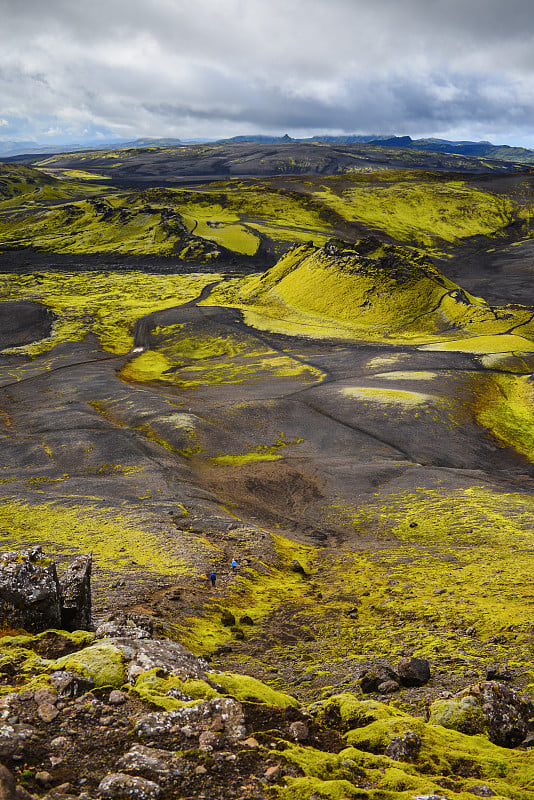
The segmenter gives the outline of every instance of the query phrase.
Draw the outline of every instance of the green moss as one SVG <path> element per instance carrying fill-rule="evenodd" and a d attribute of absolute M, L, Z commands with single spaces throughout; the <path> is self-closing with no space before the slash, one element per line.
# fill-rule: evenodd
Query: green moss
<path fill-rule="evenodd" d="M 133 513 L 98 510 L 89 506 L 74 505 L 65 507 L 43 504 L 32 505 L 14 502 L 5 502 L 0 505 L 0 534 L 17 546 L 27 546 L 31 544 L 50 544 L 70 552 L 92 552 L 96 569 L 114 569 L 119 572 L 129 571 L 138 574 L 140 570 L 150 570 L 156 573 L 181 574 L 186 553 L 179 554 L 178 548 L 173 552 L 167 541 L 163 546 L 150 530 L 139 523 Z"/>
<path fill-rule="evenodd" d="M 357 798 L 360 800 L 370 797 L 369 792 L 357 788 L 349 782 L 345 780 L 337 780 L 323 781 L 319 779 L 311 777 L 303 777 L 301 778 L 289 778 L 287 781 L 287 787 L 283 789 L 277 790 L 278 796 L 284 800 L 311 800 L 315 797 L 322 798 L 326 800 L 348 800 L 351 798 Z"/>
<path fill-rule="evenodd" d="M 476 698 L 470 695 L 465 695 L 467 696 L 447 699 L 437 700 L 430 706 L 430 716 L 429 720 L 431 724 L 440 725 L 446 728 L 450 728 L 468 734 L 474 734 L 484 732 L 486 725 L 485 718 L 480 705 Z"/>
<path fill-rule="evenodd" d="M 227 673 L 208 673 L 213 681 L 222 686 L 227 694 L 240 701 L 246 701 L 260 703 L 272 707 L 279 708 L 298 707 L 299 703 L 297 699 L 283 692 L 277 691 L 258 680 L 250 676 Z"/>
<path fill-rule="evenodd" d="M 534 461 L 534 390 L 529 376 L 509 376 L 501 374 L 493 374 L 490 378 L 477 382 L 474 409 L 477 422 L 491 432 L 501 445 L 513 448 L 531 461 Z"/>
<path fill-rule="evenodd" d="M 357 220 L 387 233 L 398 240 L 414 243 L 427 249 L 443 242 L 453 242 L 459 238 L 477 235 L 491 235 L 505 227 L 513 217 L 512 204 L 508 198 L 470 187 L 466 182 L 430 173 L 390 171 L 386 173 L 378 173 L 326 181 L 316 194 L 319 199 L 347 220 Z"/>
<path fill-rule="evenodd" d="M 140 381 L 142 382 L 160 380 L 162 379 L 162 374 L 172 367 L 172 363 L 161 353 L 150 350 L 148 350 L 128 362 L 122 369 L 120 375 L 126 380 Z"/>
<path fill-rule="evenodd" d="M 133 690 L 141 699 L 167 711 L 192 705 L 201 699 L 210 699 L 217 696 L 217 692 L 204 681 L 193 679 L 182 680 L 174 676 L 166 677 L 161 676 L 158 667 L 145 672 L 137 678 Z M 190 701 L 180 700 L 167 694 L 173 688 L 194 699 Z"/>
<path fill-rule="evenodd" d="M 359 387 L 348 387 L 341 390 L 341 393 L 345 396 L 357 399 L 379 403 L 396 405 L 410 407 L 439 402 L 443 402 L 436 396 L 421 393 L 402 390 L 397 390 L 357 386 Z"/>
<path fill-rule="evenodd" d="M 523 352 L 530 352 L 534 351 L 534 342 L 521 336 L 503 333 L 495 335 L 482 335 L 458 340 L 425 345 L 420 349 L 435 351 L 449 351 L 473 353 L 500 353 Z"/>
<path fill-rule="evenodd" d="M 39 273 L 37 280 L 33 274 L 24 275 L 0 274 L 0 300 L 28 300 L 41 302 L 50 308 L 59 316 L 50 338 L 36 343 L 11 350 L 33 354 L 41 353 L 61 342 L 82 340 L 89 332 L 97 335 L 104 349 L 117 353 L 127 353 L 133 345 L 133 328 L 137 319 L 152 312 L 182 304 L 195 298 L 207 284 L 214 281 L 214 275 L 155 275 L 139 272 L 119 272 Z"/>
<path fill-rule="evenodd" d="M 92 679 L 97 687 L 102 686 L 108 686 L 121 687 L 125 681 L 125 664 L 122 652 L 113 645 L 104 642 L 92 645 L 73 654 L 57 659 L 50 669 L 76 672 Z"/>
<path fill-rule="evenodd" d="M 272 461 L 277 460 L 283 457 L 282 454 L 261 452 L 251 452 L 233 456 L 229 455 L 213 457 L 212 461 L 217 464 L 224 466 L 239 466 L 253 462 Z"/>
<path fill-rule="evenodd" d="M 396 719 L 405 720 L 405 715 L 393 706 L 389 706 L 371 699 L 364 699 L 360 696 L 353 693 L 343 693 L 331 696 L 319 706 L 318 717 L 326 721 L 339 719 L 344 729 L 348 729 L 364 727 L 375 721 L 382 720 Z"/>
<path fill-rule="evenodd" d="M 94 632 L 80 630 L 72 632 L 55 629 L 47 629 L 49 630 L 36 634 L 24 634 L 12 636 L 4 636 L 0 638 L 0 648 L 18 646 L 29 648 L 33 646 L 39 646 L 39 642 L 44 638 L 47 638 L 50 632 L 57 634 L 77 647 L 83 647 L 92 644 L 94 640 Z"/>

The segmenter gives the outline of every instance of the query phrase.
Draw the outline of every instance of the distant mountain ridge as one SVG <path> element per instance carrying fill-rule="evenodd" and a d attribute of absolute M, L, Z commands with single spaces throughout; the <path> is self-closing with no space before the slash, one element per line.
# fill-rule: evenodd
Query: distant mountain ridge
<path fill-rule="evenodd" d="M 207 144 L 211 145 L 268 144 L 282 145 L 286 144 L 319 145 L 371 145 L 379 147 L 448 154 L 495 161 L 513 162 L 519 164 L 534 165 L 534 149 L 503 145 L 495 145 L 488 141 L 456 141 L 434 138 L 413 139 L 409 136 L 371 134 L 367 135 L 354 134 L 337 136 L 319 135 L 308 138 L 292 138 L 287 133 L 281 136 L 274 136 L 261 134 L 241 135 L 225 139 L 189 139 L 146 137 L 128 141 L 78 144 L 69 147 L 51 146 L 40 146 L 35 142 L 16 142 L 12 141 L 0 142 L 0 160 L 16 160 L 23 156 L 49 156 L 64 153 L 90 152 L 108 150 L 136 150 L 159 149 Z"/>

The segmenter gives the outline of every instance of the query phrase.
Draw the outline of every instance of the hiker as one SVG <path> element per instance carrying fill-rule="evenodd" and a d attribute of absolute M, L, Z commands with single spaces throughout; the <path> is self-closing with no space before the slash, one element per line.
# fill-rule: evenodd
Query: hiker
<path fill-rule="evenodd" d="M 211 582 L 212 587 L 215 587 L 216 579 L 216 573 L 213 571 L 212 571 L 209 577 L 209 579 Z"/>
<path fill-rule="evenodd" d="M 234 557 L 231 563 L 232 571 L 235 572 L 236 572 L 237 568 L 237 562 Z"/>

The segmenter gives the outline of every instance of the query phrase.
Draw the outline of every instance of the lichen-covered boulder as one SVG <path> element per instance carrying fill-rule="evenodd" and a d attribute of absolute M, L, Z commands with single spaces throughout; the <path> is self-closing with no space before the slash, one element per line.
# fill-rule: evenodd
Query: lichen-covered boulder
<path fill-rule="evenodd" d="M 91 582 L 92 554 L 77 557 L 68 567 L 60 580 L 61 596 L 61 624 L 62 628 L 69 631 L 78 630 L 88 630 L 91 625 Z"/>
<path fill-rule="evenodd" d="M 135 639 L 151 639 L 153 634 L 153 625 L 152 621 L 148 615 L 135 614 L 119 611 L 111 614 L 103 620 L 96 630 L 95 635 L 97 639 L 104 638 L 114 638 L 124 637 Z"/>
<path fill-rule="evenodd" d="M 165 738 L 171 731 L 180 732 L 189 739 L 197 738 L 207 731 L 219 733 L 221 746 L 224 741 L 234 744 L 246 737 L 242 704 L 233 699 L 225 697 L 217 697 L 206 701 L 202 701 L 190 706 L 165 712 L 157 712 L 145 715 L 138 720 L 135 725 L 135 734 L 145 741 L 157 741 Z"/>
<path fill-rule="evenodd" d="M 113 800 L 156 800 L 160 797 L 162 790 L 157 783 L 143 778 L 120 773 L 111 773 L 103 778 L 98 787 L 98 792 L 99 796 Z"/>
<path fill-rule="evenodd" d="M 184 680 L 189 678 L 206 679 L 207 662 L 203 659 L 195 656 L 181 644 L 165 640 L 141 640 L 122 637 L 115 637 L 101 641 L 104 643 L 108 643 L 119 650 L 127 664 L 127 678 L 130 683 L 134 683 L 137 677 L 145 672 L 157 668 L 163 674 L 173 675 Z"/>
<path fill-rule="evenodd" d="M 121 772 L 132 773 L 145 778 L 156 781 L 160 784 L 167 784 L 185 774 L 192 772 L 192 764 L 172 751 L 149 747 L 139 744 L 134 744 L 127 753 L 122 756 L 117 765 Z"/>
<path fill-rule="evenodd" d="M 489 738 L 493 743 L 505 747 L 513 747 L 522 742 L 528 731 L 528 722 L 530 714 L 529 703 L 516 692 L 505 685 L 495 682 L 483 682 L 469 687 L 452 698 L 435 701 L 430 707 L 430 723 L 437 724 L 469 734 L 487 732 Z"/>
<path fill-rule="evenodd" d="M 422 744 L 420 736 L 415 731 L 406 731 L 404 734 L 393 738 L 389 743 L 385 751 L 385 755 L 395 760 L 405 762 L 414 761 L 418 755 Z"/>
<path fill-rule="evenodd" d="M 34 547 L 29 549 L 4 553 L 0 557 L 0 623 L 3 627 L 22 628 L 30 632 L 38 632 L 48 628 L 61 628 L 61 595 L 55 565 L 45 558 L 40 547 Z"/>

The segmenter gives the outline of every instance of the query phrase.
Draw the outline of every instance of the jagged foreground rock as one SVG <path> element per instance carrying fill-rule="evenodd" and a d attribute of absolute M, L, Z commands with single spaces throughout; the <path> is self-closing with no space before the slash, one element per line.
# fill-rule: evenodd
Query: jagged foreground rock
<path fill-rule="evenodd" d="M 60 581 L 58 577 L 55 564 L 45 557 L 40 547 L 33 547 L 27 550 L 14 551 L 2 554 L 0 558 L 0 627 L 4 629 L 15 629 L 19 627 L 32 632 L 38 632 L 51 627 L 57 627 L 69 630 L 87 630 L 91 624 L 91 597 L 90 580 L 92 559 L 91 555 L 81 556 L 75 559 L 68 567 Z"/>
<path fill-rule="evenodd" d="M 305 708 L 294 698 L 247 676 L 211 671 L 208 663 L 174 641 L 150 639 L 150 623 L 140 617 L 123 615 L 105 622 L 97 633 L 52 631 L 0 639 L 0 759 L 18 780 L 17 789 L 8 771 L 0 772 L 0 787 L 6 800 L 28 800 L 29 795 L 48 798 L 98 798 L 148 800 L 207 797 L 217 800 L 236 798 L 367 798 L 371 800 L 488 796 L 532 799 L 532 751 L 510 748 L 526 733 L 531 706 L 515 692 L 494 681 L 467 688 L 459 697 L 435 701 L 429 722 L 357 693 L 332 694 Z M 444 712 L 467 697 L 480 704 L 475 737 L 460 731 L 472 706 L 463 715 Z M 126 627 L 135 635 L 105 637 L 107 629 L 121 634 Z"/>

